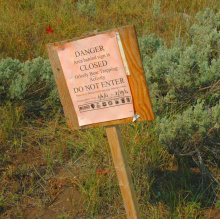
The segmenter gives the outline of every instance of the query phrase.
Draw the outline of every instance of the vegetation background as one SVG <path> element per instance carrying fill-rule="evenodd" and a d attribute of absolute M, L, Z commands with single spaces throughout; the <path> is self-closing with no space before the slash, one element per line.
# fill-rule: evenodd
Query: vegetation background
<path fill-rule="evenodd" d="M 0 122 L 0 216 L 4 218 L 125 218 L 125 213 L 104 127 L 78 131 L 70 131 L 66 124 L 50 65 L 45 48 L 47 43 L 74 38 L 95 30 L 102 31 L 125 25 L 134 24 L 137 31 L 142 58 L 156 119 L 152 122 L 130 124 L 121 126 L 122 133 L 139 203 L 143 218 L 220 218 L 219 182 L 220 148 L 219 134 L 220 108 L 220 56 L 220 2 L 212 0 L 158 1 L 154 0 L 120 1 L 84 0 L 0 0 L 0 7 Z"/>

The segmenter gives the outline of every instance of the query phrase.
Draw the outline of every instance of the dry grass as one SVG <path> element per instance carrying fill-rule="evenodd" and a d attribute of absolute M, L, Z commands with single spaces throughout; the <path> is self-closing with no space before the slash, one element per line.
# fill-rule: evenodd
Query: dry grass
<path fill-rule="evenodd" d="M 22 106 L 16 106 L 9 103 L 0 107 L 0 178 L 0 215 L 4 218 L 27 218 L 45 216 L 45 218 L 115 218 L 124 218 L 125 214 L 118 184 L 104 128 L 89 129 L 84 131 L 69 131 L 66 125 L 65 119 L 60 109 L 56 108 L 53 112 L 40 112 L 36 115 L 26 115 Z M 85 32 L 97 29 L 101 31 L 120 26 L 131 24 L 135 25 L 139 37 L 144 34 L 155 33 L 169 42 L 179 35 L 185 36 L 186 21 L 183 17 L 183 13 L 190 16 L 189 22 L 193 22 L 193 18 L 196 12 L 208 7 L 215 10 L 219 9 L 218 1 L 200 0 L 171 1 L 167 0 L 161 1 L 161 7 L 152 0 L 146 1 L 142 0 L 132 1 L 125 0 L 117 1 L 103 0 L 84 1 L 91 4 L 87 7 L 83 6 L 83 1 L 65 0 L 20 0 L 1 0 L 0 5 L 0 57 L 11 57 L 26 60 L 41 56 L 46 58 L 45 44 L 79 36 Z M 121 129 L 132 174 L 143 218 L 207 218 L 207 209 L 218 211 L 220 207 L 210 182 L 206 182 L 205 190 L 201 189 L 201 174 L 199 170 L 193 167 L 190 160 L 178 160 L 167 152 L 165 148 L 159 144 L 153 130 L 153 123 L 136 123 L 138 124 L 122 125 Z M 51 25 L 53 32 L 47 34 L 46 29 Z M 217 174 L 219 170 L 212 168 L 212 172 Z"/>
<path fill-rule="evenodd" d="M 10 57 L 17 58 L 21 60 L 25 60 L 35 58 L 39 56 L 46 58 L 47 56 L 45 49 L 45 45 L 50 42 L 54 42 L 66 39 L 78 37 L 85 32 L 92 31 L 97 29 L 101 31 L 120 26 L 132 24 L 136 26 L 137 32 L 139 36 L 144 34 L 155 33 L 169 42 L 179 35 L 184 35 L 186 28 L 186 19 L 183 18 L 183 12 L 191 17 L 191 22 L 196 12 L 208 7 L 217 10 L 219 6 L 218 1 L 206 0 L 198 0 L 172 1 L 166 0 L 162 1 L 159 7 L 159 1 L 152 1 L 138 0 L 134 2 L 126 0 L 114 1 L 109 0 L 105 1 L 101 0 L 87 1 L 93 3 L 88 5 L 83 5 L 83 1 L 65 0 L 37 0 L 39 1 L 31 0 L 14 1 L 2 0 L 0 4 L 0 31 L 1 35 L 0 42 L 0 48 L 1 52 L 0 57 Z M 47 34 L 45 30 L 51 25 L 53 33 Z"/>
<path fill-rule="evenodd" d="M 80 218 L 96 218 L 123 217 L 125 213 L 114 167 L 112 161 L 106 135 L 104 128 L 97 128 L 80 131 L 69 131 L 65 123 L 65 119 L 59 110 L 52 116 L 33 118 L 24 117 L 22 107 L 15 107 L 10 105 L 1 108 L 0 118 L 2 122 L 1 128 L 2 132 L 1 155 L 0 209 L 3 218 L 14 217 L 30 218 L 35 217 L 55 218 L 59 216 L 69 218 L 73 217 Z M 188 160 L 179 161 L 172 155 L 168 154 L 165 148 L 158 143 L 153 131 L 151 123 L 136 123 L 138 124 L 122 125 L 121 129 L 132 174 L 142 214 L 148 218 L 186 218 L 205 217 L 203 211 L 213 205 L 217 197 L 211 188 L 211 182 L 206 182 L 205 191 L 201 189 L 201 173 L 197 167 L 193 169 Z"/>

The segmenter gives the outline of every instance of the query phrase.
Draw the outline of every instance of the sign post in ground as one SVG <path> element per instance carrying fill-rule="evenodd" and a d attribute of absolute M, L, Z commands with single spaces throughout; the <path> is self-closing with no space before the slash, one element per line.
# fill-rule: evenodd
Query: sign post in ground
<path fill-rule="evenodd" d="M 140 214 L 133 184 L 122 141 L 119 124 L 130 123 L 138 121 L 148 121 L 154 119 L 153 112 L 146 82 L 134 26 L 126 26 L 107 31 L 60 42 L 48 44 L 47 49 L 61 100 L 68 125 L 70 129 L 81 129 L 105 126 L 120 187 L 126 212 L 128 218 L 140 218 Z"/>
<path fill-rule="evenodd" d="M 113 160 L 117 175 L 121 192 L 124 203 L 125 208 L 128 218 L 140 218 L 140 214 L 133 184 L 132 180 L 131 175 L 127 161 L 122 139 L 121 133 L 118 125 L 115 125 L 111 126 L 107 126 L 106 129 L 108 139 L 112 155 Z"/>

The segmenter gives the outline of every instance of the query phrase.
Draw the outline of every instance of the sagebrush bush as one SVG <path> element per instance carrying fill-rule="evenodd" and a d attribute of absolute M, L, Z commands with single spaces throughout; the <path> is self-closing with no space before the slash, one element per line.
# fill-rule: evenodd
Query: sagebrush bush
<path fill-rule="evenodd" d="M 156 122 L 156 132 L 158 133 L 160 142 L 166 145 L 169 150 L 178 154 L 185 155 L 195 151 L 195 145 L 200 150 L 212 155 L 218 160 L 220 156 L 220 152 L 218 144 L 220 139 L 217 134 L 219 130 L 220 112 L 220 107 L 219 103 L 220 95 L 220 31 L 220 12 L 215 14 L 212 10 L 207 9 L 203 12 L 199 12 L 196 16 L 196 20 L 194 24 L 188 27 L 188 38 L 186 42 L 183 39 L 179 38 L 172 42 L 170 48 L 161 40 L 152 35 L 142 37 L 139 41 L 143 64 L 153 104 L 154 111 L 157 117 Z"/>
<path fill-rule="evenodd" d="M 88 16 L 90 17 L 95 15 L 97 11 L 96 8 L 96 2 L 92 0 L 89 0 L 87 4 L 85 1 L 86 0 L 82 0 L 78 1 L 76 5 L 77 5 L 78 12 L 79 14 L 84 16 Z"/>
<path fill-rule="evenodd" d="M 37 108 L 42 108 L 49 100 L 53 102 L 59 102 L 59 98 L 57 89 L 49 60 L 45 60 L 39 57 L 31 61 L 27 61 L 23 63 L 16 59 L 14 60 L 10 58 L 0 60 L 0 92 L 1 104 L 3 104 L 9 100 L 13 102 L 25 102 L 27 107 L 29 104 L 29 111 L 33 111 Z"/>
<path fill-rule="evenodd" d="M 204 13 L 204 15 L 200 13 L 196 16 L 196 23 L 190 27 L 188 32 L 189 38 L 187 42 L 185 42 L 181 39 L 177 39 L 172 43 L 169 49 L 161 39 L 154 38 L 154 35 L 146 36 L 140 39 L 140 45 L 143 61 L 143 65 L 145 70 L 148 83 L 152 90 L 152 98 L 154 103 L 156 114 L 164 113 L 164 109 L 170 110 L 171 107 L 183 107 L 185 103 L 192 103 L 190 104 L 196 103 L 198 99 L 205 97 L 207 101 L 212 100 L 214 102 L 220 97 L 214 92 L 207 92 L 209 86 L 213 85 L 220 79 L 220 66 L 219 51 L 220 34 L 218 30 L 220 28 L 219 19 L 220 13 L 214 14 L 211 10 L 207 9 Z M 202 22 L 201 19 L 204 19 L 205 15 L 210 22 Z"/>
<path fill-rule="evenodd" d="M 23 65 L 19 60 L 14 60 L 11 58 L 7 58 L 9 59 L 2 59 L 0 63 L 0 89 L 1 99 L 2 101 L 3 97 L 6 97 L 6 92 L 8 91 L 11 84 L 11 82 L 15 76 L 16 73 L 20 71 Z"/>
<path fill-rule="evenodd" d="M 200 146 L 201 152 L 205 152 L 204 156 L 208 155 L 210 150 L 212 151 L 214 156 L 216 160 L 220 158 L 220 148 L 218 147 L 219 139 L 218 135 L 220 128 L 220 102 L 213 107 L 204 107 L 204 101 L 200 101 L 194 106 L 190 107 L 181 114 L 175 115 L 172 119 L 164 117 L 158 117 L 156 121 L 157 126 L 156 128 L 159 132 L 159 140 L 168 148 L 170 152 L 175 153 L 179 155 L 187 155 L 185 154 L 195 155 L 191 152 L 195 152 L 195 146 Z"/>

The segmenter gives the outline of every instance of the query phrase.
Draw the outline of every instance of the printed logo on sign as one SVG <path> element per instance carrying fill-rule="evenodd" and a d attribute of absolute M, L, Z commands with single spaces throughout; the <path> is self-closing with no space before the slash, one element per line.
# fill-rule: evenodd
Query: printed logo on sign
<path fill-rule="evenodd" d="M 127 104 L 132 104 L 131 101 L 130 97 L 124 97 L 126 98 L 117 99 L 113 99 L 107 100 L 104 102 L 100 102 L 88 103 L 84 105 L 80 105 L 79 107 L 79 111 L 82 112 L 84 112 L 94 110 L 98 110 L 107 108 L 112 107 L 114 107 Z"/>
<path fill-rule="evenodd" d="M 90 109 L 90 106 L 89 105 L 85 105 L 83 106 L 79 106 L 79 109 L 80 111 L 84 111 Z"/>

